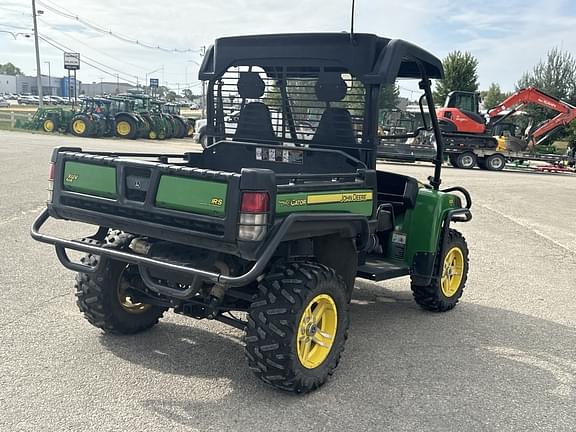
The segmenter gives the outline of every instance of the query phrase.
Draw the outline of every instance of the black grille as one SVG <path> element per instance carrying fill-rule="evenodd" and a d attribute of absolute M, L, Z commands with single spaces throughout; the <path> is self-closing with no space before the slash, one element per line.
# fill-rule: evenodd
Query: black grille
<path fill-rule="evenodd" d="M 212 122 L 215 139 L 232 139 L 238 141 L 263 142 L 268 144 L 297 143 L 309 144 L 320 147 L 333 147 L 356 148 L 363 146 L 363 139 L 365 100 L 365 89 L 363 83 L 356 79 L 345 68 L 331 67 L 260 66 L 235 66 L 228 69 L 214 85 L 212 97 L 215 105 L 215 115 Z"/>

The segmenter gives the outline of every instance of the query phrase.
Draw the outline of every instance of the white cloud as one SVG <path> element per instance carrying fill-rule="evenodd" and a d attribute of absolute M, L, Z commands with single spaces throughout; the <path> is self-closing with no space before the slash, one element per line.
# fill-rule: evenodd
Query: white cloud
<path fill-rule="evenodd" d="M 568 0 L 544 0 L 499 2 L 494 0 L 465 2 L 417 0 L 399 2 L 356 0 L 356 31 L 377 33 L 382 36 L 405 39 L 420 45 L 441 57 L 455 49 L 470 51 L 478 57 L 481 86 L 486 88 L 491 81 L 500 82 L 503 88 L 511 89 L 518 78 L 554 46 L 562 45 L 564 49 L 573 50 L 576 45 L 576 37 L 573 31 L 574 15 L 566 12 L 571 4 Z M 211 43 L 216 37 L 243 34 L 319 31 L 347 31 L 350 24 L 350 0 L 294 0 L 289 2 L 254 0 L 173 1 L 169 3 L 146 0 L 79 2 L 71 0 L 43 0 L 49 4 L 65 8 L 85 19 L 118 33 L 171 48 L 197 48 Z M 197 75 L 197 66 L 188 60 L 200 61 L 198 54 L 172 54 L 130 45 L 81 26 L 78 22 L 61 17 L 39 4 L 46 11 L 39 22 L 40 33 L 69 47 L 86 56 L 119 70 L 130 76 L 138 75 L 142 81 L 146 73 L 164 65 L 164 76 L 158 72 L 158 77 L 169 83 L 193 82 Z M 8 34 L 0 33 L 0 62 L 12 61 L 31 75 L 35 67 L 33 40 L 20 38 L 14 42 Z M 31 28 L 30 4 L 21 0 L 3 0 L 0 10 L 0 30 L 11 30 L 2 24 Z M 51 61 L 52 75 L 64 75 L 61 52 L 41 42 L 42 60 Z M 115 79 L 83 65 L 78 77 L 86 82 Z"/>

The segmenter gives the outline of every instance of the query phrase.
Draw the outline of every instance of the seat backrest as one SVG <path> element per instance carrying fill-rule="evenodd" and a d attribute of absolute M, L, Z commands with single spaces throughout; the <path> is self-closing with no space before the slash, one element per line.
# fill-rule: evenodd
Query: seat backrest
<path fill-rule="evenodd" d="M 331 146 L 342 146 L 353 147 L 357 144 L 351 118 L 349 111 L 343 108 L 327 108 L 322 115 L 316 131 L 312 140 L 312 144 L 323 144 Z"/>
<path fill-rule="evenodd" d="M 326 102 L 327 106 L 321 117 L 315 133 L 311 141 L 312 146 L 330 146 L 357 147 L 356 135 L 353 126 L 351 114 L 347 109 L 343 108 L 330 107 L 328 103 L 340 101 L 345 98 L 347 91 L 347 85 L 339 73 L 325 72 L 320 75 L 316 83 L 315 88 L 317 99 L 321 101 Z M 359 158 L 359 151 L 352 148 L 343 148 L 342 150 L 354 157 Z"/>
<path fill-rule="evenodd" d="M 274 131 L 270 112 L 267 106 L 261 102 L 249 102 L 241 110 L 234 135 L 234 140 L 241 141 L 252 141 L 268 143 L 278 143 L 278 139 Z M 240 72 L 240 76 L 237 85 L 239 95 L 244 99 L 259 99 L 264 94 L 265 88 L 265 83 L 257 72 Z"/>

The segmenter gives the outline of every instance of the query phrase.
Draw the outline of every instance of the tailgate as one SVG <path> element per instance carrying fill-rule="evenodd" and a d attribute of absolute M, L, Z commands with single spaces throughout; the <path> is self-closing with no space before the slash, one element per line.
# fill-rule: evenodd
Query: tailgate
<path fill-rule="evenodd" d="M 172 164 L 70 151 L 55 152 L 55 174 L 53 198 L 49 208 L 53 216 L 122 229 L 139 234 L 154 236 L 169 231 L 177 235 L 173 240 L 186 243 L 195 243 L 191 236 L 209 238 L 234 242 L 237 228 L 238 198 L 240 175 L 190 167 L 182 160 Z M 185 232 L 186 239 L 177 236 Z"/>

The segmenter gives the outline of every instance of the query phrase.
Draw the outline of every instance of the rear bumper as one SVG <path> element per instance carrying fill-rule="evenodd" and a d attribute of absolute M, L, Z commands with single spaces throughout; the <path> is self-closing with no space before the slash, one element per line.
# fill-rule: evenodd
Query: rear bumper
<path fill-rule="evenodd" d="M 220 273 L 212 272 L 190 266 L 186 263 L 174 263 L 126 251 L 109 248 L 76 240 L 65 239 L 46 234 L 40 232 L 41 228 L 51 216 L 47 208 L 35 220 L 31 228 L 31 235 L 35 240 L 55 246 L 57 256 L 63 266 L 71 270 L 86 273 L 94 273 L 98 268 L 79 263 L 72 262 L 67 255 L 66 249 L 74 250 L 106 257 L 133 264 L 138 266 L 143 279 L 148 286 L 163 294 L 186 298 L 187 293 L 156 284 L 150 277 L 148 270 L 156 268 L 234 287 L 243 286 L 255 281 L 258 276 L 262 274 L 282 241 L 301 230 L 300 222 L 309 226 L 311 222 L 319 225 L 332 226 L 336 229 L 339 225 L 348 223 L 352 220 L 361 227 L 360 231 L 367 235 L 368 228 L 366 219 L 360 216 L 347 215 L 343 214 L 319 215 L 302 213 L 288 215 L 261 248 L 259 254 L 252 267 L 246 273 L 236 276 L 227 275 Z M 101 238 L 108 228 L 101 228 L 92 238 Z"/>

